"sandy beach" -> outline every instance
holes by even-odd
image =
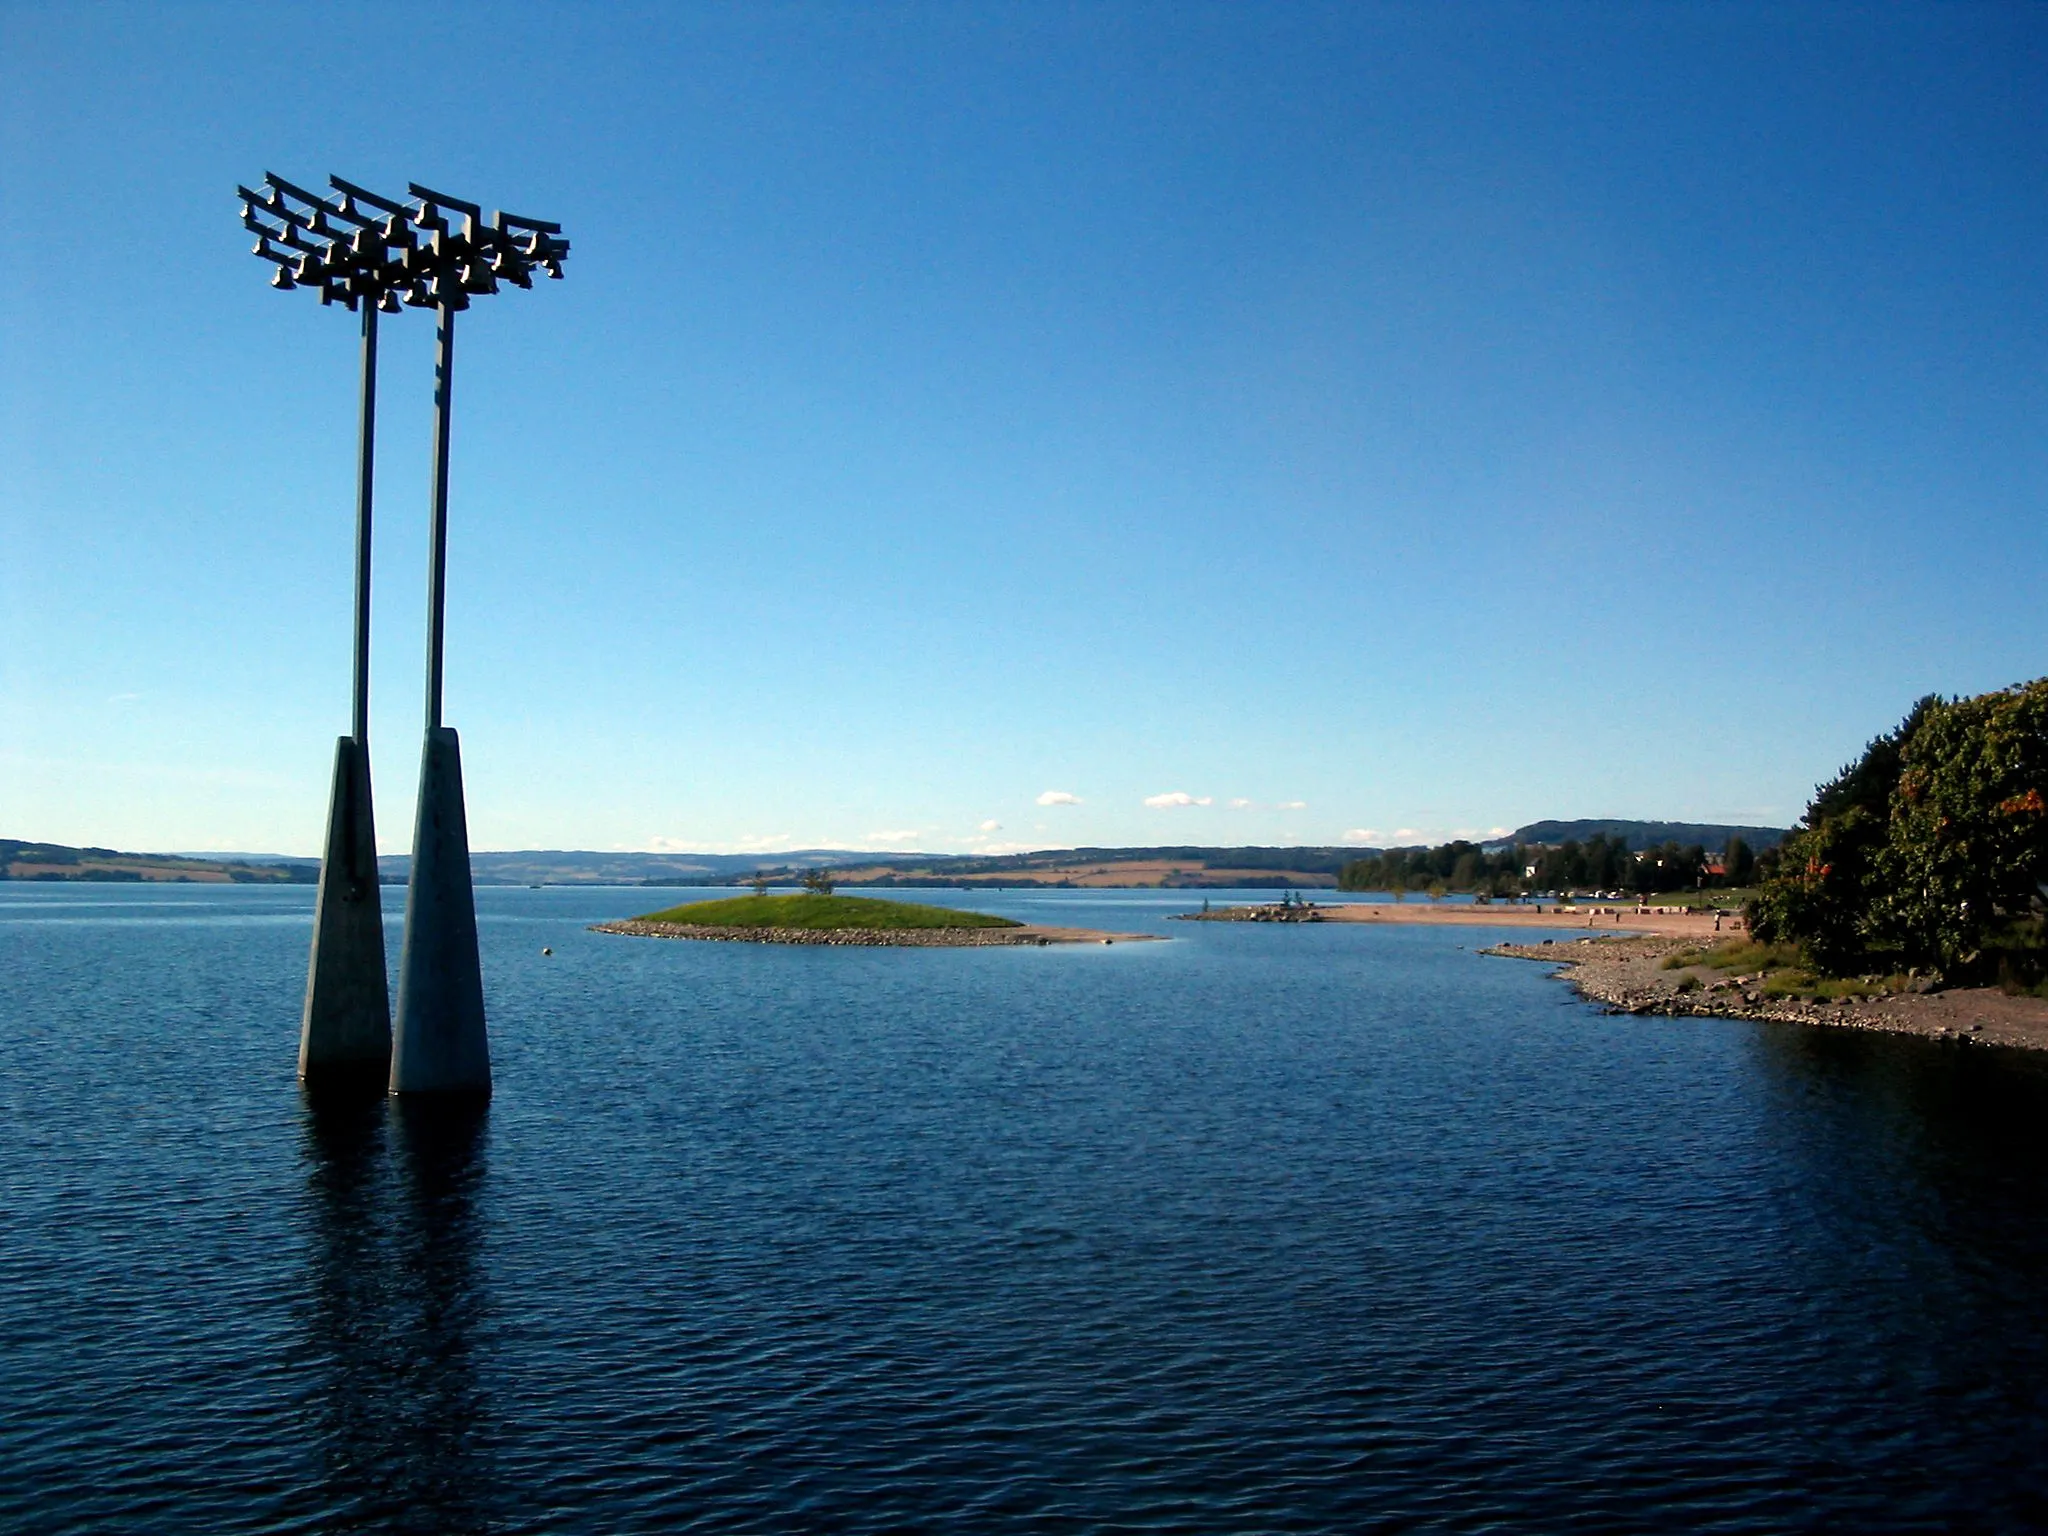
[[[1416,901],[1399,903],[1318,905],[1321,921],[1551,929],[1612,934],[1648,934],[1710,942],[1746,931],[1740,914],[1695,911],[1676,907],[1639,908],[1629,903],[1584,904],[1560,908],[1552,904],[1488,904]]]

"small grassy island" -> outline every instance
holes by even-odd
[[[932,929],[1017,928],[1025,925],[1002,917],[924,904],[808,892],[782,895],[761,894],[692,903],[643,915],[637,921],[693,926],[875,931]]]
[[[682,938],[788,944],[942,947],[1098,942],[1153,937],[1031,925],[993,915],[938,906],[813,892],[774,895],[764,893],[692,903],[617,922],[594,925],[594,931],[645,937]]]

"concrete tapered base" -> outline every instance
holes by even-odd
[[[297,1071],[310,1088],[382,1082],[389,1070],[392,1039],[368,754],[352,736],[337,741],[328,828],[319,882]]]
[[[452,728],[429,728],[425,738],[400,971],[396,1031],[389,1084],[391,1093],[490,1093],[491,1078],[457,734]]]

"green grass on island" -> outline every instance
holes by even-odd
[[[801,893],[785,895],[753,895],[693,903],[642,915],[638,920],[690,926],[816,930],[869,930],[1011,928],[1025,925],[1002,917],[929,905],[848,896]]]

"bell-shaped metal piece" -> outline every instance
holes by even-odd
[[[385,289],[382,294],[378,307],[383,313],[395,314],[400,312],[401,306],[398,295],[394,290]]]
[[[283,266],[278,266],[274,272],[271,281],[271,286],[283,290],[288,290],[298,286],[292,276]]]

